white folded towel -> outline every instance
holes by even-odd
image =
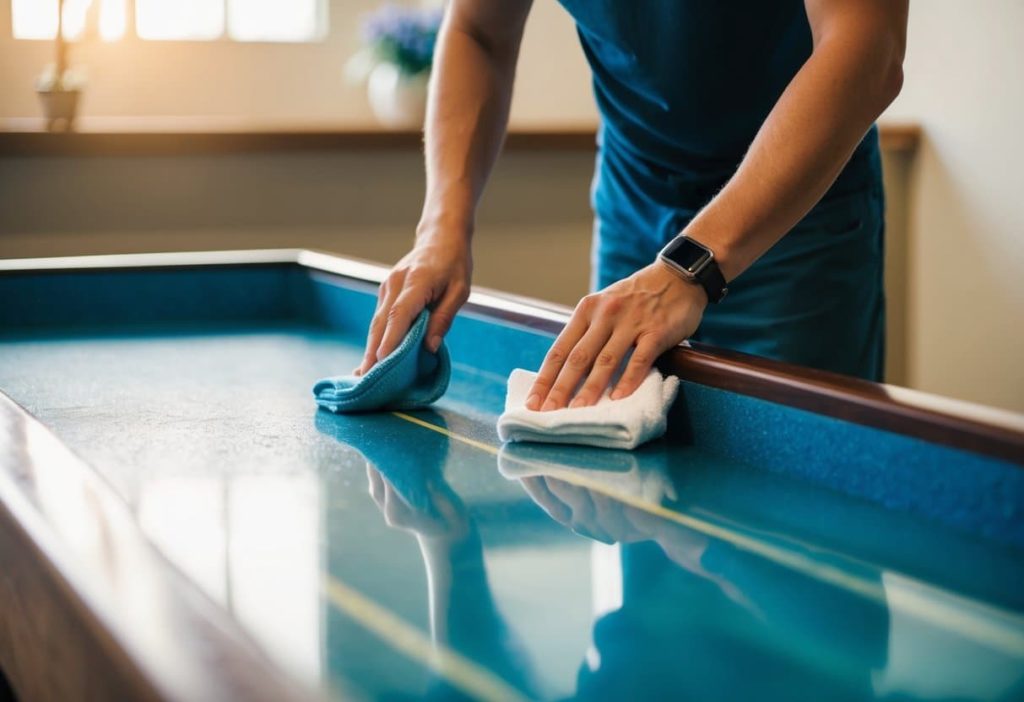
[[[567,408],[543,412],[530,410],[525,407],[526,396],[536,377],[535,373],[521,369],[514,369],[509,378],[505,409],[498,421],[497,430],[502,441],[521,441],[577,444],[620,449],[632,449],[643,443],[661,436],[665,433],[667,413],[677,394],[679,382],[675,376],[662,377],[658,371],[653,369],[634,393],[618,400],[612,400],[607,390],[596,404],[587,407]]]
[[[667,450],[663,447],[650,447],[654,450],[637,452],[550,445],[512,444],[502,445],[498,455],[499,473],[508,480],[520,480],[533,477],[553,478],[591,489],[596,486],[606,495],[623,495],[641,500],[646,503],[661,505],[665,500],[678,501],[678,494],[669,475]]]

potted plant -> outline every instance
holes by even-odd
[[[435,44],[443,13],[441,8],[422,9],[386,4],[365,18],[362,29],[364,48],[349,64],[349,74],[366,81],[369,102],[375,116],[385,126],[396,128],[422,128],[426,107],[427,91]]]
[[[64,0],[58,0],[58,23],[55,41],[55,63],[47,67],[37,81],[36,89],[41,101],[48,129],[52,131],[70,130],[73,126],[81,91],[82,80],[68,65],[68,47],[63,33],[64,21]]]

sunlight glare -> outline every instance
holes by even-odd
[[[11,4],[11,28],[14,39],[53,39],[57,32],[57,0],[14,0]],[[122,38],[125,34],[127,16],[125,0],[97,0],[99,7],[99,36],[105,41],[111,41]],[[65,27],[62,32],[67,40],[83,39],[89,10],[93,5],[92,0],[66,0],[65,5]]]
[[[174,40],[207,40],[219,38],[224,32],[225,16],[223,0],[136,0],[136,23],[138,36],[143,39]]]
[[[57,15],[57,0],[13,0],[12,7],[12,24],[14,39],[52,39],[56,33]]]
[[[230,38],[239,41],[287,42],[315,41],[323,38],[326,27],[326,4],[324,0],[135,0],[136,31],[139,38],[159,40],[210,40],[224,37],[226,27]],[[128,17],[126,0],[65,0],[64,15],[64,36],[68,39],[82,39],[89,22],[88,36],[98,35],[104,42],[123,38],[126,34]],[[58,0],[12,0],[12,26],[14,39],[52,40],[56,33]],[[89,10],[97,7],[99,12],[89,17]]]
[[[58,0],[12,0],[12,32],[15,39],[30,39],[47,40],[52,39],[56,36]],[[71,40],[80,38],[85,28],[87,12],[93,0],[66,0],[64,10],[64,38]]]
[[[320,0],[228,0],[228,31],[232,39],[243,41],[271,41],[292,42],[308,41],[320,38],[322,4]]]
[[[113,41],[125,36],[127,18],[126,9],[126,0],[102,0],[99,16],[99,35],[105,41]]]

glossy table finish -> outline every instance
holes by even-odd
[[[60,271],[28,270],[0,277],[0,295],[17,303],[0,310],[0,389],[39,421],[5,404],[0,490],[7,526],[30,523],[64,560],[59,571],[103,602],[120,582],[139,608],[100,613],[98,630],[119,635],[128,690],[168,699],[247,699],[262,675],[265,696],[381,699],[1020,699],[1024,686],[1024,473],[1012,462],[687,381],[665,439],[632,452],[550,446],[500,446],[494,428],[511,367],[536,367],[552,339],[548,310],[514,319],[478,301],[456,321],[449,342],[455,364],[451,390],[432,411],[339,416],[316,410],[310,391],[314,379],[356,366],[375,293],[366,280],[268,260],[236,265],[136,266]],[[187,651],[198,635],[237,662],[220,676]],[[0,610],[0,629],[16,626],[17,612]],[[184,611],[200,623],[174,628]],[[9,477],[34,474],[31,490]],[[67,493],[75,475],[88,487]],[[154,579],[141,587],[132,572]]]

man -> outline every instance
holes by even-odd
[[[872,124],[901,90],[908,0],[561,0],[573,17],[593,72],[595,93],[602,120],[593,202],[595,213],[595,292],[583,299],[546,357],[526,406],[541,410],[593,404],[612,383],[612,398],[625,397],[637,388],[661,353],[690,338],[763,356],[880,380],[884,347],[884,297],[882,287],[883,211],[877,133]],[[436,349],[469,292],[474,210],[505,133],[519,45],[532,0],[452,0],[439,41],[426,127],[427,194],[414,248],[397,264],[382,287],[360,373],[394,349],[424,306],[433,309],[427,344]]]

